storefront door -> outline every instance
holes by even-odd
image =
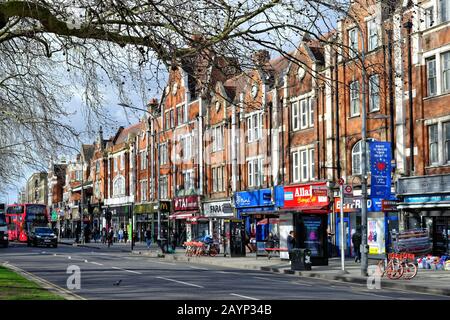
[[[449,237],[450,219],[449,217],[435,217],[434,229],[433,254],[440,256],[448,254],[450,251]]]

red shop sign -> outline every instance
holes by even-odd
[[[174,210],[177,211],[196,210],[200,207],[199,206],[198,196],[186,196],[188,197],[176,198],[174,200]]]
[[[316,209],[328,206],[329,202],[328,196],[320,193],[313,190],[319,187],[326,188],[326,182],[322,183],[310,184],[303,185],[291,186],[284,186],[284,208],[314,209]]]

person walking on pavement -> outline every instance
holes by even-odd
[[[126,230],[124,230],[123,234],[124,242],[127,243],[128,241],[128,231]]]
[[[295,242],[294,231],[291,230],[287,238],[287,247],[289,256],[289,260],[292,261],[291,257],[292,253],[292,249],[293,250],[295,246]]]
[[[361,262],[361,252],[360,247],[362,240],[361,231],[360,233],[360,228],[358,227],[354,234],[352,236],[352,241],[354,249],[355,257],[355,262]]]
[[[110,228],[108,235],[108,248],[113,244],[114,234],[114,232],[112,228]]]
[[[149,249],[150,249],[151,244],[152,240],[152,236],[150,228],[149,227],[145,233],[145,237],[148,250]]]

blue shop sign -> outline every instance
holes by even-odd
[[[418,203],[431,202],[450,201],[450,195],[434,195],[432,196],[409,196],[405,197],[404,202],[411,203]]]
[[[283,186],[278,186],[274,188],[274,199],[272,199],[272,189],[269,188],[250,191],[237,192],[235,195],[235,208],[259,207],[272,206],[282,207],[284,204],[284,190]]]

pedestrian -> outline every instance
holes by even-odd
[[[275,240],[274,236],[272,232],[271,231],[268,235],[267,239],[266,240],[266,247],[269,248],[274,248],[275,246]]]
[[[150,228],[148,228],[145,234],[146,244],[147,244],[147,248],[150,249],[151,244],[152,240],[152,236]]]
[[[118,234],[118,240],[119,242],[123,242],[123,238],[124,230],[121,228],[120,227]]]
[[[127,243],[128,239],[128,231],[126,230],[124,230],[123,234],[124,242]]]
[[[248,232],[249,231],[245,231],[245,236],[244,243],[245,245],[249,250],[251,254],[253,252],[253,248],[250,243],[250,236]]]
[[[354,234],[352,236],[352,240],[355,256],[355,262],[361,262],[361,252],[360,247],[362,239],[361,233],[360,231],[360,227],[358,227]]]
[[[292,250],[293,250],[295,246],[295,242],[294,231],[291,230],[287,238],[287,246],[289,258],[290,261],[292,261]]]
[[[171,236],[171,244],[172,250],[174,253],[177,245],[177,243],[178,235],[175,230],[173,230]]]
[[[114,232],[112,228],[110,228],[108,235],[108,248],[113,244],[114,234]]]

